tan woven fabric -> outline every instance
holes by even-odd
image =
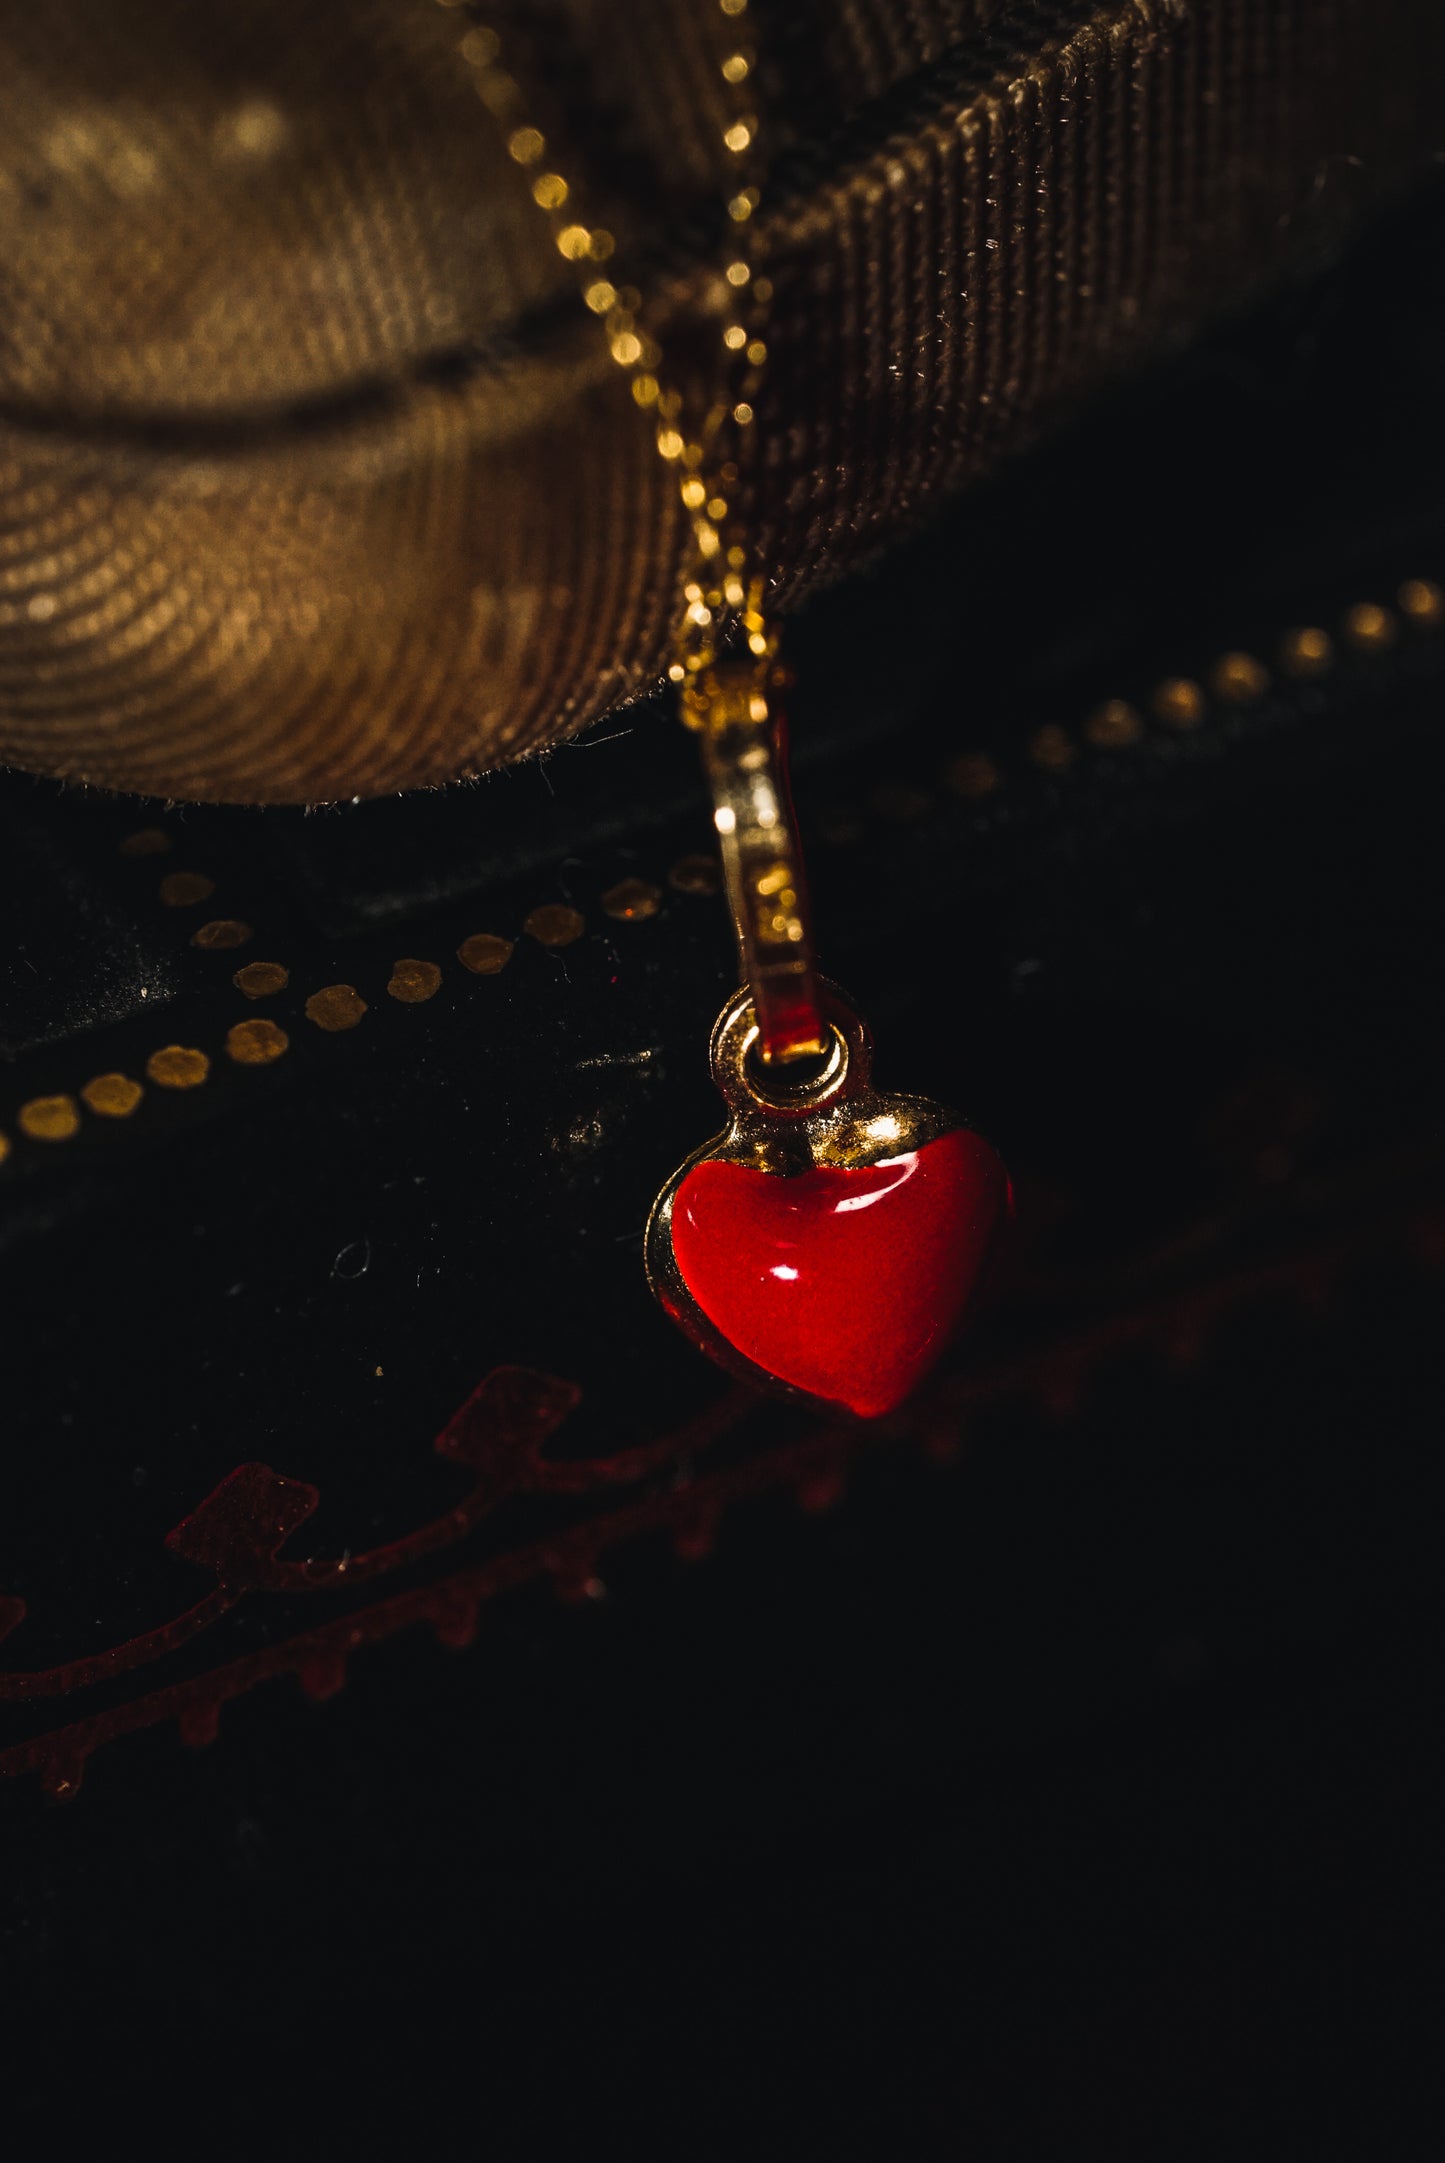
[[[301,802],[437,783],[557,740],[654,682],[665,656],[682,537],[669,479],[468,76],[465,12],[426,0],[126,0],[0,0],[0,758],[33,770],[186,798]],[[1004,0],[777,0],[757,11],[775,159],[767,224],[780,289],[756,486],[759,532],[786,602],[841,571],[1100,380],[1338,234],[1439,146],[1445,15],[1437,0],[1102,0],[1102,5],[1007,5]],[[695,0],[572,0],[526,13],[545,100],[662,326],[697,309],[719,244],[711,82],[696,64]]]

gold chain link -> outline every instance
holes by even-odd
[[[656,450],[673,470],[691,534],[669,676],[684,688],[684,717],[698,726],[703,679],[712,669],[726,625],[738,622],[749,653],[764,664],[776,645],[763,608],[764,580],[750,553],[738,513],[741,439],[755,424],[757,398],[767,358],[766,319],[773,289],[743,237],[759,208],[758,153],[761,119],[752,94],[757,61],[747,24],[750,0],[704,0],[703,32],[716,46],[716,67],[728,104],[720,144],[732,166],[726,200],[730,228],[738,236],[717,281],[719,359],[715,392],[701,413],[689,413],[682,389],[667,378],[665,356],[643,319],[643,299],[635,287],[614,284],[606,269],[617,251],[614,235],[582,217],[580,178],[563,170],[506,60],[503,35],[473,7],[459,47],[483,103],[504,131],[508,154],[528,175],[532,198],[549,223],[554,246],[576,270],[584,305],[599,320],[611,360],[631,378],[632,398],[653,419]]]
[[[730,232],[737,233],[714,287],[719,346],[714,384],[690,414],[681,383],[668,380],[663,351],[645,320],[640,292],[608,275],[617,250],[613,234],[583,216],[578,174],[564,172],[505,57],[502,35],[470,6],[461,48],[483,102],[504,131],[508,154],[529,176],[531,197],[548,220],[555,248],[576,269],[584,304],[601,323],[611,360],[630,376],[633,400],[652,420],[658,453],[674,471],[690,532],[668,674],[679,687],[682,719],[700,734],[743,976],[756,1006],[761,1058],[769,1064],[817,1056],[826,1048],[827,1031],[812,948],[802,857],[787,780],[785,729],[777,698],[786,678],[775,660],[777,638],[764,609],[765,582],[739,517],[741,449],[755,423],[757,398],[767,360],[767,313],[774,289],[745,238],[759,208],[758,147],[761,122],[752,93],[757,61],[745,22],[751,0],[696,0],[728,102],[720,142],[730,164],[727,205]],[[725,655],[723,639],[736,624],[743,651]]]

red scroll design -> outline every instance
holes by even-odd
[[[576,1385],[513,1365],[491,1372],[446,1424],[433,1445],[438,1454],[472,1473],[472,1487],[451,1510],[397,1538],[365,1551],[289,1560],[280,1552],[314,1513],[321,1499],[318,1489],[254,1461],[237,1466],[166,1538],[172,1555],[214,1576],[214,1588],[165,1624],[96,1655],[37,1670],[0,1672],[0,1704],[61,1697],[149,1665],[205,1632],[247,1596],[322,1591],[374,1580],[457,1544],[510,1497],[521,1492],[575,1495],[635,1484],[653,1470],[699,1452],[738,1419],[751,1400],[738,1390],[699,1417],[650,1444],[601,1459],[548,1461],[544,1445],[581,1402]],[[23,1600],[0,1597],[0,1642],[9,1637],[26,1616]]]
[[[89,1755],[122,1735],[171,1722],[190,1745],[214,1739],[223,1705],[265,1681],[291,1673],[311,1697],[324,1698],[342,1686],[351,1654],[420,1625],[450,1648],[471,1643],[483,1604],[525,1584],[549,1581],[565,1599],[600,1593],[598,1563],[611,1549],[644,1535],[663,1534],[684,1559],[705,1555],[720,1517],[736,1503],[770,1492],[792,1492],[805,1509],[824,1509],[839,1499],[854,1460],[873,1448],[912,1444],[939,1464],[957,1456],[972,1411],[1001,1400],[1025,1400],[1058,1417],[1075,1412],[1094,1374],[1118,1357],[1153,1352],[1166,1370],[1193,1368],[1220,1323],[1243,1306],[1285,1298],[1316,1319],[1344,1275],[1370,1253],[1404,1254],[1427,1270],[1445,1266],[1445,1213],[1413,1197],[1352,1227],[1347,1236],[1308,1242],[1267,1262],[1223,1268],[1163,1297],[1154,1286],[1074,1330],[1053,1331],[1004,1357],[939,1376],[902,1411],[876,1422],[824,1417],[708,1464],[707,1451],[754,1412],[758,1400],[741,1388],[652,1442],[599,1459],[550,1457],[546,1446],[581,1401],[575,1385],[518,1366],[494,1369],[449,1420],[433,1445],[439,1455],[471,1473],[470,1489],[452,1509],[396,1539],[358,1553],[290,1559],[283,1553],[318,1507],[318,1490],[257,1463],[238,1466],[168,1537],[176,1559],[212,1574],[212,1588],[165,1625],[95,1656],[43,1670],[0,1672],[0,1703],[62,1699],[151,1665],[201,1635],[243,1599],[337,1590],[379,1579],[454,1546],[514,1495],[615,1496],[590,1515],[531,1542],[458,1563],[437,1580],[374,1593],[344,1613],[169,1684],[162,1683],[0,1750],[0,1778],[33,1773],[56,1800],[75,1796]],[[24,1621],[23,1602],[0,1595],[0,1641]]]

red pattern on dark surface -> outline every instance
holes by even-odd
[[[911,1151],[856,1168],[819,1167],[782,1177],[731,1161],[703,1160],[683,1179],[673,1207],[672,1240],[678,1268],[699,1306],[732,1345],[781,1381],[868,1418],[890,1412],[906,1399],[942,1353],[977,1288],[1009,1209],[1008,1179],[998,1155],[981,1136],[960,1128]]]
[[[652,1469],[705,1446],[735,1420],[746,1401],[740,1391],[655,1443],[599,1460],[547,1461],[541,1454],[546,1441],[581,1401],[576,1386],[529,1370],[506,1366],[488,1375],[436,1437],[436,1453],[474,1471],[471,1491],[444,1515],[388,1543],[335,1558],[281,1559],[279,1550],[316,1510],[320,1492],[256,1462],[240,1465],[166,1538],[168,1551],[216,1577],[215,1589],[167,1624],[98,1655],[39,1671],[0,1673],[0,1703],[62,1696],[150,1663],[209,1627],[247,1594],[320,1591],[369,1581],[456,1544],[512,1494],[523,1492],[576,1495],[638,1481]],[[15,1628],[27,1612],[21,1600],[0,1601],[0,1638]]]
[[[323,1699],[344,1685],[350,1654],[423,1623],[449,1648],[470,1644],[485,1602],[529,1583],[550,1580],[562,1597],[577,1601],[600,1590],[597,1568],[605,1553],[642,1533],[665,1532],[683,1559],[705,1556],[722,1513],[733,1503],[772,1491],[791,1491],[806,1510],[828,1508],[842,1495],[852,1460],[874,1446],[910,1441],[939,1463],[957,1455],[967,1411],[1022,1396],[1061,1416],[1074,1412],[1091,1374],[1114,1357],[1152,1347],[1173,1366],[1193,1365],[1220,1320],[1257,1300],[1283,1296],[1318,1311],[1344,1268],[1370,1249],[1406,1250],[1424,1268],[1445,1267],[1445,1217],[1418,1206],[1272,1261],[1224,1273],[1173,1297],[1141,1300],[1032,1351],[937,1380],[899,1414],[869,1423],[826,1415],[793,1439],[632,1498],[582,1523],[369,1603],[308,1630],[0,1750],[0,1776],[35,1774],[52,1798],[74,1797],[90,1754],[110,1740],[171,1721],[189,1745],[214,1740],[224,1704],[277,1675],[295,1674],[309,1696]],[[501,1368],[487,1377],[436,1437],[436,1452],[476,1471],[468,1497],[444,1516],[364,1553],[286,1562],[278,1550],[312,1513],[317,1491],[256,1465],[238,1467],[169,1537],[170,1550],[219,1574],[214,1592],[161,1628],[102,1653],[46,1671],[0,1675],[0,1700],[66,1696],[160,1660],[215,1622],[242,1597],[326,1590],[386,1574],[455,1543],[507,1498],[525,1492],[584,1496],[632,1485],[670,1466],[682,1470],[751,1417],[759,1401],[741,1390],[650,1443],[603,1459],[548,1460],[543,1446],[581,1400],[575,1386],[522,1368]],[[24,1603],[0,1595],[0,1640],[24,1618]]]

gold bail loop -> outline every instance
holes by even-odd
[[[682,688],[684,722],[699,734],[740,958],[742,980],[752,998],[758,1029],[758,1052],[765,1066],[823,1055],[831,1038],[823,1012],[812,944],[810,907],[787,767],[786,719],[781,702],[788,676],[774,660],[766,657],[720,661],[697,672]]]

